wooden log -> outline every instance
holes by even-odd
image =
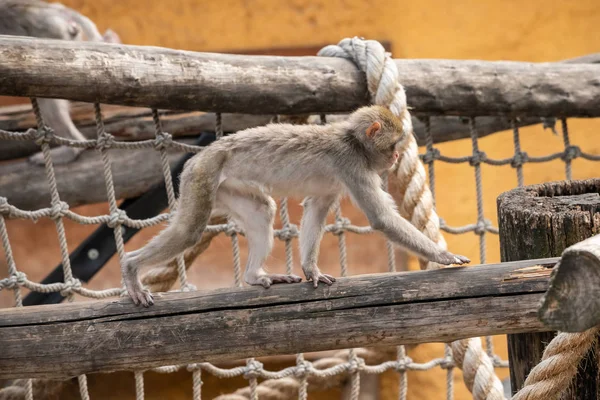
[[[600,324],[600,299],[596,294],[600,289],[600,235],[596,235],[566,249],[563,253],[560,261],[554,271],[549,289],[545,295],[539,311],[540,319],[549,327],[558,331],[571,332],[582,332]],[[597,192],[592,200],[598,203]]]
[[[336,58],[312,57],[250,56],[180,51],[158,47],[35,39],[10,36],[0,36],[0,95],[66,98],[70,100],[160,108],[255,114],[347,113],[369,101],[364,75],[350,61]],[[440,60],[402,60],[395,60],[414,114],[479,116],[486,115],[551,117],[556,116],[591,117],[600,115],[600,66],[593,64],[574,64]]]
[[[84,151],[76,162],[66,165],[55,166],[55,172],[58,190],[62,201],[67,202],[71,208],[79,205],[106,202],[107,198],[101,155],[96,151]],[[116,195],[118,199],[139,196],[164,179],[162,171],[159,152],[152,149],[129,150],[123,149],[112,149],[109,153]],[[25,210],[33,210],[50,206],[50,193],[44,166],[36,166],[24,160],[7,163],[0,165],[0,196],[6,197],[10,204]],[[184,154],[173,150],[168,150],[169,160],[172,167]],[[193,140],[186,139],[179,142],[192,144]]]
[[[271,355],[371,346],[384,346],[430,342],[447,342],[473,336],[543,330],[544,326],[537,318],[537,305],[548,284],[550,272],[557,259],[531,261],[415,272],[366,275],[340,279],[332,286],[315,289],[307,282],[289,285],[276,285],[267,290],[257,287],[231,288],[202,292],[162,293],[151,308],[135,307],[129,299],[124,298],[0,310],[0,380],[22,377],[43,378],[65,378],[85,373],[104,372],[195,362],[214,362]]]
[[[150,110],[146,108],[134,108],[110,105],[103,105],[103,110],[105,125],[108,131],[120,140],[141,140],[149,138],[155,134]],[[198,131],[214,131],[216,117],[214,113],[192,112],[171,112],[164,119],[163,128],[175,137],[197,134]],[[438,116],[431,119],[430,129],[434,144],[470,137],[469,122],[458,116]],[[36,122],[30,105],[20,105],[0,108],[0,129],[10,131],[21,131],[36,127]],[[223,119],[223,128],[225,132],[233,132],[267,123],[272,116],[233,114],[224,114]],[[95,123],[92,105],[87,103],[75,103],[72,107],[72,118],[78,127],[88,139],[96,135]],[[29,156],[39,150],[38,146],[32,142],[22,141],[0,140],[0,161]],[[511,124],[508,118],[496,116],[486,116],[477,118],[477,129],[479,138],[504,130],[511,129]],[[426,145],[426,134],[423,122],[413,116],[413,127],[419,145]],[[565,63],[600,63],[600,53],[561,61]],[[517,120],[517,127],[523,127],[541,123],[540,118],[526,117]]]
[[[597,222],[600,218],[600,178],[580,181],[562,181],[529,186],[512,190],[498,197],[498,209],[501,255],[502,261],[512,261],[555,256],[560,255],[566,248],[590,237],[598,232]],[[540,361],[545,345],[556,335],[547,328],[543,332],[508,334],[508,343],[510,370],[510,377],[513,394],[521,388],[531,369]],[[568,394],[561,399],[596,399],[598,392],[598,357],[600,347],[594,345],[585,359],[580,363],[578,374]],[[590,292],[582,294],[590,296]],[[595,395],[588,396],[589,392]]]

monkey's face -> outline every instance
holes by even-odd
[[[405,136],[402,131],[398,131],[395,127],[391,129],[384,129],[387,127],[382,127],[377,134],[372,136],[372,138],[375,150],[375,162],[376,168],[380,171],[384,171],[390,169],[398,161],[403,140]]]

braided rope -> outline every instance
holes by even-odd
[[[546,346],[541,361],[530,372],[521,390],[513,396],[512,400],[557,399],[568,386],[577,372],[579,363],[597,339],[600,328],[596,327],[580,333],[560,333]]]
[[[366,75],[369,93],[376,104],[386,106],[401,119],[407,138],[404,144],[399,161],[392,169],[393,175],[396,179],[399,190],[394,193],[395,197],[399,204],[399,212],[427,236],[445,249],[447,245],[441,233],[439,219],[435,209],[432,195],[428,185],[424,167],[419,157],[417,143],[412,130],[412,121],[408,109],[405,91],[399,81],[399,74],[394,61],[379,42],[356,38],[344,39],[337,45],[331,45],[324,48],[317,54],[321,56],[340,57],[353,61]],[[504,399],[502,384],[493,369],[493,362],[483,350],[480,338],[472,338],[452,343],[454,361],[457,366],[463,370],[464,381],[476,400]],[[436,263],[421,263],[421,268],[440,268]]]

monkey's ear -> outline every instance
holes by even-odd
[[[381,124],[377,121],[372,124],[367,128],[366,133],[367,137],[372,138],[381,130]]]

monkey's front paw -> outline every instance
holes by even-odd
[[[149,290],[143,289],[128,289],[128,292],[133,301],[136,306],[141,305],[145,307],[148,307],[154,304],[154,300],[152,295]]]
[[[319,282],[322,282],[330,286],[337,280],[333,276],[326,274],[322,274],[317,267],[313,267],[313,268],[306,272],[306,277],[308,281],[312,281],[314,288],[318,287]]]
[[[449,252],[446,252],[441,255],[440,259],[436,261],[440,264],[446,265],[455,264],[460,265],[468,263],[470,263],[470,259],[464,256],[460,255],[456,255]]]
[[[260,285],[265,288],[269,288],[272,284],[289,283],[297,283],[302,281],[301,277],[295,275],[275,274],[270,274],[266,275],[260,275],[253,279],[248,279],[247,283],[251,285]]]

